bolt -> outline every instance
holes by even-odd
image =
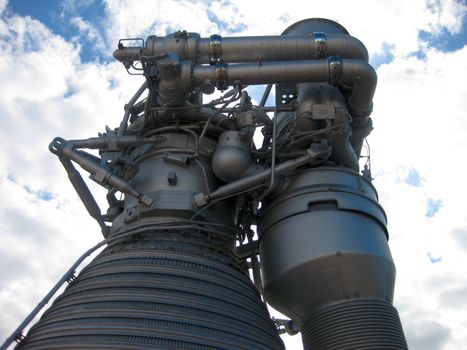
[[[169,185],[171,186],[175,186],[176,185],[178,180],[177,176],[175,172],[170,172],[167,177]]]

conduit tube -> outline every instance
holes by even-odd
[[[313,33],[312,35],[292,36],[267,36],[233,37],[220,38],[218,42],[221,51],[220,55],[224,61],[235,63],[242,62],[284,60],[313,59],[323,57],[324,50],[320,49],[325,47],[326,56],[339,55],[344,57],[368,61],[368,52],[361,41],[349,35],[326,34],[323,38],[323,33]],[[148,37],[146,50],[154,54],[168,52],[176,52],[181,58],[195,60],[199,63],[210,63],[212,59],[213,38],[198,38],[197,45],[188,45],[189,39],[179,40],[173,34],[165,37],[158,37],[152,36]],[[320,44],[324,41],[324,45]]]
[[[343,83],[353,87],[350,102],[351,113],[355,112],[357,117],[366,117],[372,112],[372,102],[377,82],[377,77],[373,68],[368,63],[358,60],[334,58],[330,59],[303,61],[272,62],[225,65],[221,67],[197,65],[193,67],[187,62],[182,63],[180,80],[177,84],[185,90],[191,90],[194,86],[200,86],[207,81],[217,82],[218,85],[232,85],[235,80],[247,85],[258,84],[281,83],[326,82],[332,84]],[[173,88],[175,82],[171,81],[169,86]],[[161,88],[165,85],[163,81]]]
[[[309,35],[289,36],[262,36],[240,37],[226,37],[214,36],[210,38],[201,38],[196,34],[188,34],[181,37],[177,32],[164,37],[148,36],[145,48],[133,47],[122,47],[113,52],[113,56],[122,63],[138,60],[140,55],[153,56],[169,52],[177,54],[182,60],[192,60],[197,63],[203,64],[223,61],[232,63],[262,61],[316,59],[338,55],[346,58],[362,60],[368,62],[368,51],[360,40],[349,35],[329,34],[316,32]]]

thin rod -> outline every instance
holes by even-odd
[[[272,148],[271,155],[271,177],[269,186],[265,192],[261,195],[260,200],[260,201],[270,194],[274,187],[275,183],[275,178],[276,156],[276,144],[277,122],[277,111],[274,112],[273,121],[272,143],[271,148]]]
[[[127,128],[128,122],[131,112],[131,110],[134,104],[144,91],[146,90],[147,86],[147,81],[145,81],[137,91],[135,94],[125,107],[125,111],[124,116],[120,124],[118,132],[118,136],[121,136],[125,134]]]
[[[261,101],[259,105],[260,107],[264,107],[271,91],[273,84],[268,84],[263,94]]]
[[[2,345],[0,348],[0,350],[5,350],[15,341],[20,342],[23,338],[22,332],[50,300],[61,287],[64,283],[71,280],[74,276],[75,271],[84,260],[95,251],[107,243],[107,240],[104,240],[99,243],[84,253],[72,266],[55,285],[43,299],[39,303],[17,328],[13,332]]]

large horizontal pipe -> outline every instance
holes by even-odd
[[[222,85],[223,83],[232,84],[235,80],[247,85],[277,83],[316,82],[328,82],[330,78],[329,73],[329,64],[327,60],[318,60],[316,61],[299,61],[277,62],[254,63],[238,64],[231,64],[221,67],[205,65],[199,65],[194,67],[193,72],[194,81],[197,86],[202,84],[208,80]]]
[[[183,62],[182,66],[180,86],[189,89],[211,82],[219,86],[225,86],[240,82],[245,85],[285,83],[324,82],[333,84],[343,83],[352,87],[352,93],[349,106],[353,117],[366,117],[372,112],[372,102],[377,82],[377,76],[373,68],[366,62],[359,60],[333,58],[320,60],[275,62],[233,64],[217,66],[199,65],[192,66],[189,62]],[[174,81],[167,83],[168,88],[174,89]],[[159,87],[162,94],[164,84]]]
[[[298,60],[319,59],[331,56],[339,56],[350,59],[358,59],[368,62],[368,54],[367,50],[361,41],[349,35],[329,34],[317,32],[309,35],[232,37],[222,38],[216,35],[206,38],[200,38],[198,34],[193,33],[182,35],[175,33],[164,37],[148,36],[145,48],[121,47],[114,52],[114,57],[124,63],[139,60],[140,55],[149,56],[154,56],[170,52],[178,55],[181,60],[191,60],[202,64],[209,63],[213,64],[222,61],[232,63],[263,61]]]

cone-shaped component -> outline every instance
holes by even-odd
[[[377,195],[374,187],[354,171],[323,167],[302,172],[291,177],[282,189],[282,194],[267,207],[259,224],[260,250],[265,297],[270,304],[284,314],[303,324],[303,338],[305,349],[373,349],[377,348],[406,349],[405,339],[397,312],[392,305],[395,280],[395,269],[387,242],[386,215],[377,202]]]
[[[199,349],[207,350],[224,349],[284,349],[282,344],[255,287],[241,268],[231,252],[205,235],[191,232],[154,232],[146,237],[109,247],[88,265],[46,312],[17,349]]]
[[[397,311],[390,302],[372,299],[354,299],[323,308],[314,314],[311,320],[304,324],[302,330],[302,337],[305,350],[326,349],[359,349],[363,350],[382,349],[407,349],[405,338]]]

